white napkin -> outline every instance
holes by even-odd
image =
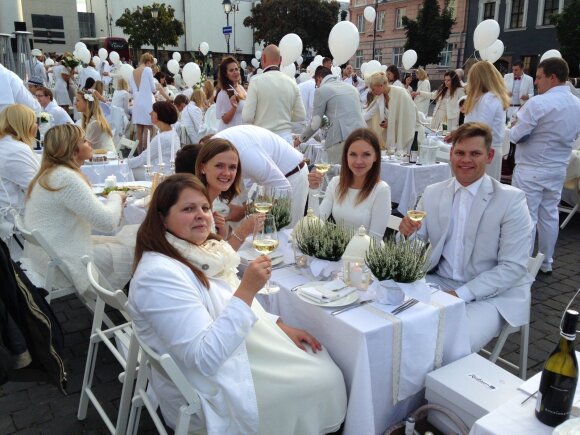
[[[305,286],[300,289],[301,294],[319,303],[325,303],[332,302],[345,297],[356,291],[356,287],[347,287],[342,280],[335,280],[321,285],[309,286]]]
[[[239,249],[238,253],[241,259],[246,262],[250,262],[257,258],[260,254],[257,252],[252,248],[248,248],[244,249]],[[277,258],[281,257],[285,254],[284,253],[279,251],[279,250],[269,254],[269,256],[273,261]]]

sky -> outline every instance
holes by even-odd
[[[77,11],[80,12],[86,12],[86,4],[85,0],[76,0],[77,4]]]

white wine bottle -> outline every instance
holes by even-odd
[[[574,348],[574,342],[576,335],[576,329],[579,313],[574,310],[566,310],[561,326],[560,340],[555,350],[550,355],[546,361],[543,369],[537,399],[535,413],[537,418],[546,425],[555,427],[569,418],[574,398],[578,377],[578,365]]]

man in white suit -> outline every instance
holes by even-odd
[[[417,231],[421,239],[430,241],[432,248],[427,281],[438,283],[445,292],[465,300],[472,352],[477,352],[499,333],[503,323],[502,318],[512,326],[521,326],[529,321],[531,276],[527,272],[531,224],[524,193],[518,189],[502,184],[485,174],[485,168],[493,159],[494,151],[491,147],[492,137],[490,129],[482,123],[466,123],[453,132],[453,145],[449,156],[455,178],[428,186],[423,195],[418,208],[427,212],[424,222],[414,222],[407,216],[401,221],[400,232],[406,237]]]
[[[344,142],[350,133],[356,129],[366,127],[366,123],[363,118],[357,88],[340,80],[327,68],[320,66],[316,69],[314,77],[318,88],[315,92],[311,123],[307,126],[300,136],[295,139],[294,144],[296,146],[310,138],[317,130],[324,114],[328,117],[330,125],[325,142],[325,148],[331,163],[340,164],[342,159],[342,153],[344,146]]]
[[[279,70],[281,62],[280,49],[275,45],[269,45],[262,51],[261,62],[263,66],[263,74],[257,75],[250,83],[242,113],[242,117],[245,124],[253,124],[265,128],[282,137],[290,143],[292,142],[291,131],[293,122],[299,122],[305,119],[306,113],[298,87],[294,79]]]
[[[507,114],[508,120],[510,120],[525,102],[534,96],[534,83],[533,78],[523,72],[523,62],[517,60],[512,67],[512,73],[505,74],[504,78],[504,82],[508,91],[508,93],[511,99],[510,104]]]

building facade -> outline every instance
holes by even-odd
[[[403,26],[403,17],[406,16],[411,19],[416,19],[420,8],[423,4],[423,0],[351,0],[350,11],[350,21],[357,26],[360,36],[360,45],[355,55],[351,60],[351,64],[357,69],[364,63],[374,59],[385,65],[393,64],[403,70],[402,61],[406,39],[405,30]],[[450,0],[449,4],[453,11],[455,22],[451,30],[451,34],[442,52],[441,60],[439,65],[429,65],[427,70],[431,78],[436,80],[441,78],[446,70],[461,68],[464,61],[464,51],[466,36],[467,13],[466,6],[467,0]],[[376,35],[373,23],[367,22],[364,18],[364,9],[368,6],[373,6],[376,11]],[[444,8],[445,0],[439,0],[440,6]]]

